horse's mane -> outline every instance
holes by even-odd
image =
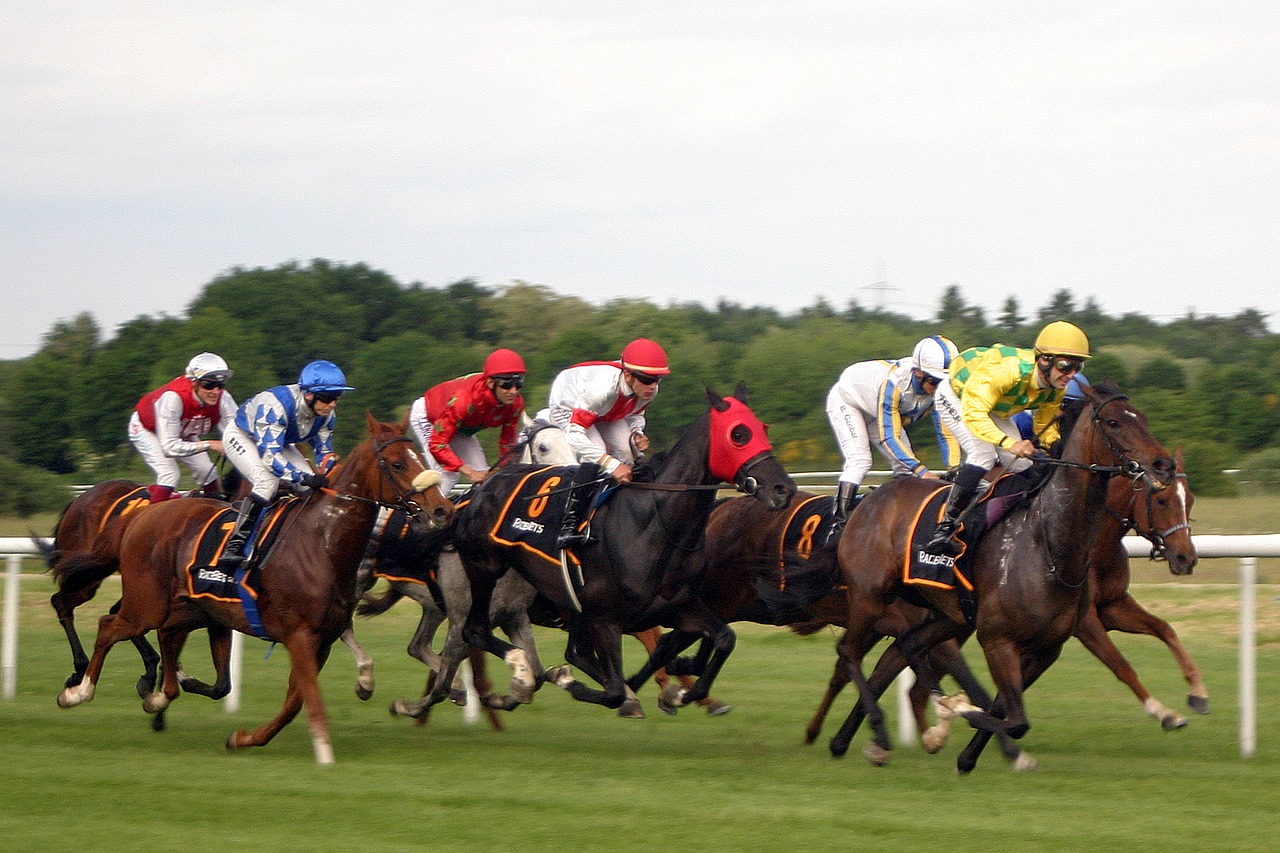
[[[1088,404],[1084,398],[1071,398],[1063,400],[1058,418],[1059,430],[1063,443],[1067,439]],[[1113,378],[1108,377],[1092,387],[1105,398],[1110,398],[1124,395]],[[1054,449],[1056,455],[1060,455],[1062,446],[1061,442]]]

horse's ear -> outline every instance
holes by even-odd
[[[379,422],[374,417],[370,409],[366,409],[365,413],[368,429],[370,433],[376,435],[378,430]]]
[[[1178,446],[1175,450],[1174,457],[1177,471],[1184,471],[1184,452],[1182,447]]]
[[[717,393],[707,386],[704,385],[710,405],[717,411],[722,412],[726,411],[729,407],[728,403]]]
[[[409,410],[407,410],[398,424],[398,429],[401,434],[407,434],[409,427],[409,419],[410,415]]]
[[[744,404],[748,404],[748,395],[746,381],[741,379],[735,389],[733,396]]]

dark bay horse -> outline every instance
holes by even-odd
[[[959,713],[978,730],[957,761],[960,772],[970,772],[991,736],[1000,732],[1018,740],[1030,728],[1021,696],[1056,659],[1088,608],[1089,553],[1106,517],[1107,475],[1124,475],[1154,494],[1175,480],[1176,466],[1169,453],[1151,436],[1144,417],[1111,382],[1085,390],[1085,409],[1067,437],[1055,469],[1037,495],[992,526],[977,544],[971,568],[977,601],[976,632],[998,692],[989,709],[964,709]],[[832,754],[843,756],[863,714],[873,727],[874,741],[867,753],[874,763],[885,763],[891,748],[877,699],[897,671],[871,686],[862,671],[862,640],[873,632],[876,620],[893,599],[903,595],[927,605],[933,612],[926,621],[897,640],[886,655],[896,650],[932,687],[937,682],[920,653],[945,639],[963,639],[971,631],[954,590],[903,583],[901,559],[909,552],[913,517],[938,484],[911,478],[897,478],[868,495],[853,514],[837,548],[843,578],[849,589],[848,631],[839,651],[860,694],[859,702],[831,743]]]
[[[826,546],[821,514],[809,502],[818,495],[798,490],[782,513],[772,511],[749,498],[730,498],[717,504],[707,526],[707,567],[696,592],[725,622],[744,621],[786,626],[805,636],[828,626],[845,627],[849,608],[834,546]],[[936,672],[951,675],[969,695],[986,702],[986,692],[965,661],[956,641],[947,641],[928,651]],[[875,631],[865,639],[864,655],[883,637],[898,637],[922,620],[925,610],[902,601],[893,601],[875,623]],[[815,741],[829,707],[847,682],[847,668],[837,662],[824,703],[806,729],[806,743]],[[783,554],[781,542],[793,519],[802,532],[792,554]],[[922,681],[913,686],[913,706],[921,720],[929,691]],[[926,748],[935,753],[946,742],[944,733],[926,736]]]
[[[103,581],[116,571],[115,562],[94,554],[95,545],[112,537],[107,528],[122,524],[131,514],[150,506],[145,484],[127,479],[112,479],[96,484],[77,497],[60,513],[49,544],[33,534],[31,538],[40,550],[57,588],[50,600],[66,636],[73,658],[73,673],[65,680],[65,687],[79,684],[89,660],[75,626],[75,610],[95,597]],[[144,671],[136,686],[139,695],[145,698],[155,687],[160,656],[144,635],[131,638],[143,661]],[[193,678],[184,682],[193,690],[216,699],[225,696],[229,689],[229,680],[209,686]],[[220,484],[224,494],[233,492],[244,484],[243,478],[233,468]],[[159,732],[165,728],[164,713],[152,717],[152,727]],[[196,490],[186,496],[201,496]],[[213,649],[216,660],[220,651]]]
[[[702,539],[719,483],[730,482],[771,508],[782,509],[796,489],[793,482],[773,456],[763,426],[747,406],[745,385],[740,384],[731,398],[708,391],[709,411],[688,427],[669,453],[653,462],[653,482],[624,484],[596,510],[591,525],[595,541],[574,550],[581,563],[581,589],[565,583],[570,573],[517,546],[496,542],[489,533],[529,470],[526,465],[498,471],[476,489],[473,500],[459,512],[452,535],[470,581],[473,602],[463,631],[466,642],[504,659],[513,670],[513,693],[535,688],[523,651],[494,637],[487,615],[495,583],[509,570],[515,570],[560,612],[568,615],[566,660],[604,687],[598,691],[574,679],[566,665],[547,674],[576,699],[616,708],[654,672],[700,638],[707,639],[712,650],[705,672],[690,690],[673,698],[676,707],[704,698],[735,642],[733,631],[689,589],[703,569]],[[620,635],[661,625],[671,626],[640,673],[624,681]],[[426,708],[443,698],[452,670],[423,701]]]
[[[1190,574],[1198,559],[1191,535],[1189,514],[1195,499],[1186,482],[1181,450],[1175,453],[1177,475],[1172,483],[1156,493],[1124,477],[1111,477],[1107,490],[1106,515],[1089,558],[1091,596],[1089,604],[1073,634],[1121,680],[1130,687],[1146,711],[1168,731],[1187,725],[1186,717],[1165,706],[1148,692],[1131,665],[1106,633],[1115,630],[1158,637],[1170,647],[1191,689],[1187,704],[1198,713],[1208,713],[1208,696],[1200,671],[1168,622],[1148,612],[1128,591],[1130,576],[1129,559],[1122,540],[1130,529],[1152,543],[1152,559],[1167,560],[1172,575]],[[953,717],[941,714],[936,725],[928,726],[923,716],[921,681],[917,681],[913,693],[913,712],[931,753],[944,746]],[[838,661],[825,697],[807,730],[807,740],[814,740],[835,697],[849,681],[848,668]],[[1030,767],[1029,758],[1012,742],[1001,742],[1008,757]],[[965,687],[981,705],[983,695]],[[821,625],[804,627],[811,631]]]
[[[366,412],[370,437],[356,446],[336,471],[331,486],[309,496],[284,522],[281,531],[260,565],[256,605],[264,635],[286,647],[292,667],[284,705],[275,719],[255,731],[234,731],[225,742],[229,749],[266,745],[306,705],[316,761],[325,764],[333,762],[328,722],[317,679],[335,641],[349,625],[356,600],[356,573],[380,508],[399,507],[421,522],[441,527],[451,519],[454,505],[438,490],[439,476],[427,470],[405,433],[407,423],[380,423]],[[162,657],[162,689],[143,701],[149,713],[165,707],[179,694],[176,660],[184,640],[192,630],[221,628],[253,632],[239,602],[186,595],[185,571],[202,532],[227,506],[221,502],[190,499],[166,502],[134,515],[122,531],[118,554],[124,594],[118,612],[102,618],[94,652],[81,684],[64,689],[58,704],[67,708],[92,699],[106,653],[118,642],[156,628]]]

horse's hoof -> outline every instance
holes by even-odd
[[[935,754],[941,750],[947,743],[948,737],[940,731],[938,726],[928,728],[925,732],[921,734],[921,745],[928,754]]]
[[[1206,715],[1210,713],[1209,698],[1192,695],[1188,695],[1188,706],[1195,712],[1199,714]]]
[[[169,698],[163,693],[148,693],[143,699],[143,708],[146,713],[151,714],[156,714],[166,709],[169,704]]]
[[[1013,764],[1013,770],[1020,772],[1030,772],[1038,770],[1038,762],[1025,751],[1021,751],[1018,757]]]
[[[718,701],[714,699],[707,707],[707,714],[711,716],[722,716],[731,712],[732,706]]]
[[[355,689],[355,693],[358,699],[362,701],[367,701],[373,696],[373,689],[358,684]]]
[[[241,739],[244,734],[244,730],[236,730],[229,733],[224,743],[224,748],[228,751],[233,752],[242,749]]]
[[[1160,720],[1163,731],[1173,731],[1181,729],[1187,726],[1189,721],[1185,716],[1175,713],[1164,717]]]
[[[685,697],[688,691],[682,686],[674,684],[669,684],[667,688],[663,690],[659,698],[659,708],[669,715],[675,715],[679,709],[685,705]]]
[[[467,703],[467,693],[465,689],[450,689],[448,697],[451,702],[461,707],[465,707]]]
[[[78,686],[83,678],[83,673],[79,672],[74,672],[66,678],[64,682],[64,687],[68,688]]]
[[[156,679],[145,674],[136,681],[135,689],[141,699],[146,700],[149,695],[152,694],[156,685]]]
[[[546,681],[550,682],[563,689],[567,689],[574,680],[571,667],[566,664],[546,670]]]
[[[162,711],[151,717],[151,727],[154,732],[162,732],[167,730],[167,723],[166,714]]]
[[[869,742],[862,752],[874,766],[885,766],[888,762],[892,754],[891,750],[888,750],[874,742]]]
[[[617,712],[618,716],[631,719],[644,719],[646,716],[642,708],[641,703],[636,699],[632,698],[626,700],[619,708]]]
[[[845,742],[840,742],[833,738],[829,745],[829,750],[834,758],[840,758],[844,757],[848,750],[850,744]]]
[[[80,704],[80,700],[72,694],[70,690],[67,689],[59,693],[56,701],[58,706],[63,709],[74,707]]]
[[[407,717],[418,719],[424,718],[431,707],[422,701],[412,702],[400,699],[397,699],[392,702],[389,708],[390,714],[394,717]]]

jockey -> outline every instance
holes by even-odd
[[[618,482],[630,481],[637,455],[649,450],[649,441],[644,432],[646,422],[644,412],[657,394],[660,381],[670,373],[667,354],[659,344],[646,338],[638,338],[624,346],[619,361],[597,361],[581,363],[562,370],[552,382],[548,408],[538,415],[564,430],[580,465],[565,513],[560,545],[585,544],[586,537],[577,531],[577,517],[583,489],[576,487],[595,478],[601,468]]]
[[[1084,395],[1080,388],[1091,384],[1083,373],[1078,373],[1068,383],[1063,400],[1062,407],[1066,409],[1069,403],[1078,403],[1084,400]],[[1020,437],[1038,443],[1034,432],[1032,412],[1024,410],[1013,416],[1012,420],[1018,428]]]
[[[950,366],[958,351],[954,343],[945,337],[935,335],[918,341],[909,359],[864,361],[852,364],[843,371],[827,396],[827,415],[844,459],[835,502],[834,525],[828,533],[828,543],[838,538],[852,508],[860,485],[872,465],[872,446],[889,461],[894,474],[938,478],[914,453],[905,428],[928,414],[932,417],[935,433],[941,449],[944,470],[959,459],[959,445],[934,408],[934,394],[939,385],[948,382]]]
[[[1014,472],[1030,466],[1026,460],[1037,452],[1036,443],[1022,437],[1012,417],[1022,411],[1033,411],[1032,430],[1046,448],[1059,438],[1056,419],[1069,381],[1078,374],[1090,353],[1088,337],[1076,326],[1063,320],[1047,324],[1037,336],[1033,350],[1000,345],[967,349],[953,362],[950,383],[939,388],[935,399],[940,414],[959,442],[964,454],[964,463],[957,473],[946,506],[945,515],[924,550],[929,554],[956,556],[959,547],[952,539],[958,519],[973,497],[982,478],[998,461]]]
[[[184,374],[145,395],[138,401],[128,423],[128,435],[131,442],[156,475],[155,484],[149,487],[151,503],[155,504],[173,497],[181,476],[179,460],[191,471],[196,483],[207,497],[220,497],[217,472],[208,452],[223,453],[223,442],[218,439],[202,440],[201,436],[216,431],[235,417],[236,400],[224,389],[233,372],[222,358],[214,353],[202,352],[188,362]]]
[[[497,349],[485,359],[482,372],[471,374],[435,385],[414,401],[409,410],[409,426],[423,451],[429,467],[441,473],[440,489],[447,495],[463,475],[473,483],[480,483],[489,475],[489,469],[483,449],[476,433],[485,428],[499,428],[498,451],[500,457],[515,443],[525,408],[521,392],[527,370],[522,358],[511,349]]]
[[[329,361],[317,360],[304,365],[297,383],[273,387],[261,392],[242,404],[223,432],[224,454],[252,485],[252,492],[242,503],[235,527],[227,543],[218,566],[235,566],[245,559],[244,546],[263,509],[274,501],[282,479],[309,491],[327,486],[326,475],[337,461],[332,449],[332,435],[336,420],[336,406],[343,393],[351,390],[341,369]],[[297,446],[305,442],[311,445],[320,473],[315,473]]]

